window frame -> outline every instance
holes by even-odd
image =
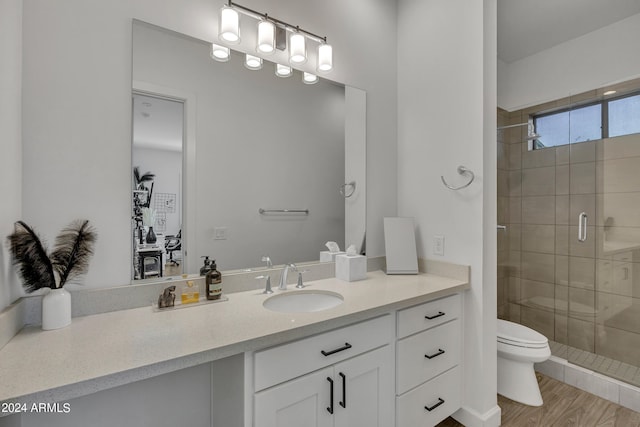
[[[574,110],[596,105],[600,105],[601,109],[601,139],[609,138],[609,102],[631,97],[640,96],[640,90],[634,90],[634,91],[616,96],[612,96],[601,100],[578,103],[562,108],[551,111],[540,113],[535,113],[530,115],[529,119],[533,124],[534,131],[537,131],[537,120],[541,118],[573,111]],[[539,147],[536,143],[531,144],[531,150],[536,150],[557,147],[565,145],[578,144],[582,142],[588,142],[590,141],[573,142],[569,141],[565,144],[546,147]]]

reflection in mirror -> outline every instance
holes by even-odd
[[[321,79],[314,85],[302,84],[302,73],[294,71],[292,78],[275,77],[275,64],[265,61],[262,70],[252,71],[243,66],[244,55],[232,51],[230,62],[220,63],[211,59],[209,43],[134,20],[133,31],[133,89],[154,88],[143,93],[181,99],[184,103],[184,146],[182,159],[184,170],[182,198],[179,187],[176,198],[185,204],[180,226],[182,241],[180,268],[186,273],[197,273],[203,255],[215,259],[220,270],[252,268],[261,265],[261,259],[266,255],[277,265],[286,263],[317,262],[327,240],[338,242],[341,248],[354,243],[363,253],[365,237],[365,105],[364,92]],[[358,182],[346,198],[341,192],[346,182]],[[345,146],[345,139],[359,141],[358,147]],[[141,165],[140,173],[157,172],[146,165]],[[166,232],[172,234],[177,231],[169,228]]]
[[[142,279],[176,275],[182,273],[181,264],[183,259],[181,240],[182,212],[182,197],[183,105],[181,101],[149,96],[134,92],[133,97],[132,137],[133,189],[133,279]]]

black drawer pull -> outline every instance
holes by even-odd
[[[339,375],[342,379],[342,395],[343,395],[342,399],[343,400],[338,403],[344,408],[346,408],[346,375],[341,372],[340,371]]]
[[[428,359],[432,359],[436,357],[445,353],[446,352],[442,349],[439,349],[439,351],[431,355],[426,355],[425,353],[425,357]]]
[[[330,407],[326,408],[329,413],[332,414],[334,413],[334,382],[332,378],[331,377],[327,377],[328,382],[329,380],[330,386]]]
[[[431,316],[429,316],[425,315],[425,319],[431,320],[445,315],[445,313],[441,311],[439,311],[438,314]]]
[[[346,350],[352,348],[352,347],[353,346],[348,343],[344,343],[346,344],[342,347],[334,350],[328,351],[326,351],[322,350],[321,353],[322,355],[327,356]]]
[[[431,407],[425,406],[425,409],[430,412],[431,411],[433,410],[444,403],[446,401],[442,400],[444,399],[438,398],[438,402],[432,406]]]

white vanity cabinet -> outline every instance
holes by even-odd
[[[397,316],[396,373],[396,427],[432,426],[448,417],[461,406],[461,369],[459,365],[461,361],[462,329],[460,316],[462,303],[460,294],[456,294],[448,297],[432,301],[413,307],[398,311]]]
[[[389,314],[381,317],[255,353],[253,357],[254,368],[253,427],[298,427],[307,425],[341,427],[392,427],[394,418],[393,355],[392,343],[393,337],[393,319]]]

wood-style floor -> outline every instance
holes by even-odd
[[[530,407],[513,401],[498,395],[498,404],[502,410],[502,426],[510,427],[531,426],[550,427],[560,426],[583,427],[640,427],[640,413],[636,412],[541,374],[536,373],[544,403],[542,407]],[[452,418],[448,418],[436,427],[455,427],[464,426]]]

